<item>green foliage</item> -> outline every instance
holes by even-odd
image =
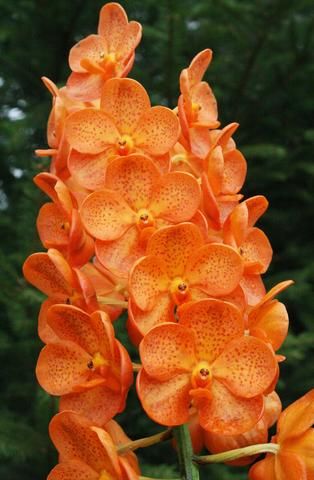
[[[314,105],[313,88],[313,6],[311,0],[259,0],[183,1],[167,0],[133,0],[121,2],[128,12],[130,18],[139,20],[144,26],[144,39],[137,51],[137,61],[131,76],[141,81],[148,90],[154,103],[159,102],[174,107],[178,94],[178,75],[196,53],[207,46],[214,50],[214,60],[207,77],[217,97],[222,124],[237,120],[242,125],[235,137],[248,162],[248,176],[244,192],[246,196],[265,194],[270,201],[270,207],[260,224],[271,240],[274,250],[274,261],[265,278],[268,286],[292,277],[297,283],[281,296],[290,314],[291,332],[281,351],[288,359],[282,366],[279,388],[284,404],[290,403],[312,386],[313,373],[314,317],[312,297],[314,278],[313,235],[313,211],[314,171],[313,156],[314,132],[310,122]],[[45,130],[51,99],[40,80],[40,75],[46,75],[61,86],[68,75],[67,52],[78,39],[94,31],[102,1],[20,0],[14,2],[0,1],[0,54],[1,62],[0,85],[0,157],[1,161],[0,200],[0,225],[1,231],[0,278],[0,363],[1,400],[0,421],[0,477],[12,480],[43,479],[57,459],[47,434],[47,423],[57,408],[56,401],[41,391],[35,384],[34,370],[40,346],[36,331],[37,314],[42,296],[26,284],[21,275],[21,265],[28,254],[41,249],[35,230],[36,215],[43,198],[32,184],[32,177],[48,164],[32,155],[35,147],[45,147]],[[174,457],[167,444],[139,452],[144,474],[159,477],[175,477]],[[142,412],[133,390],[128,400],[128,411],[119,417],[132,439],[160,430]],[[219,465],[202,469],[202,478],[246,479],[245,469],[232,469]],[[122,326],[118,326],[119,334],[125,337]]]

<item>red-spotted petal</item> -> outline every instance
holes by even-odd
[[[147,93],[144,87],[138,82],[132,79],[126,78],[121,79],[117,78],[112,78],[106,82],[102,92],[101,103],[101,107],[110,117],[120,132],[124,134],[131,134],[136,127],[141,117],[146,111],[150,109],[150,101]]]
[[[98,239],[108,241],[117,239],[135,222],[136,218],[134,213],[120,195],[110,190],[103,189],[103,190],[92,193],[84,200],[80,210],[82,221],[85,227],[89,233]]]
[[[225,435],[235,435],[243,433],[249,430],[257,423],[261,416],[263,411],[263,396],[258,396],[250,399],[244,398],[240,398],[234,395],[219,381],[215,380],[212,384],[211,390],[211,398],[204,396],[193,400],[199,412],[199,420],[202,427],[208,431]]]
[[[137,392],[143,407],[149,417],[154,421],[163,425],[170,426],[180,425],[186,423],[189,417],[189,410],[190,398],[189,394],[190,386],[190,374],[184,374],[178,375],[165,382],[160,382],[147,375],[143,368],[137,376]]]
[[[120,135],[113,121],[104,111],[91,108],[87,108],[73,113],[68,116],[65,123],[65,134],[68,141],[72,148],[82,153],[93,154],[97,154],[102,152],[108,147],[115,144],[118,140]]]
[[[179,324],[193,331],[196,339],[195,344],[197,358],[212,363],[223,351],[225,347],[230,341],[243,335],[244,331],[244,321],[241,313],[238,308],[229,303],[217,300],[206,299],[195,302],[187,303],[178,308]]]
[[[190,284],[203,290],[210,295],[215,296],[219,296],[226,295],[232,292],[238,285],[242,276],[243,268],[243,263],[239,254],[232,248],[225,245],[212,243],[205,245],[197,252],[193,249],[195,253],[189,261],[186,271],[186,275]]]
[[[174,112],[166,107],[157,106],[148,110],[142,116],[133,134],[133,137],[137,147],[146,151],[151,155],[155,155],[156,156],[165,154],[172,148],[177,141],[179,136],[179,122]]]
[[[154,327],[144,336],[139,349],[142,364],[147,374],[155,379],[162,381],[170,380],[174,376],[183,373],[191,371],[196,362],[195,349],[195,344],[193,332],[185,326],[174,323],[164,323]]]
[[[267,389],[272,382],[276,374],[277,368],[277,362],[275,356],[269,347],[263,342],[253,337],[246,336],[234,340],[230,342],[221,354],[215,361],[213,365],[213,376],[220,379],[228,388],[233,394],[240,397],[251,398],[261,394]]]

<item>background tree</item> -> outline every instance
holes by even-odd
[[[310,120],[314,105],[313,87],[314,73],[314,16],[312,0],[261,0],[181,1],[169,0],[121,1],[131,19],[140,21],[144,28],[144,38],[138,50],[132,77],[140,80],[151,94],[152,102],[174,107],[178,96],[178,75],[198,51],[210,46],[214,52],[214,60],[207,77],[217,97],[222,124],[237,120],[241,126],[235,137],[248,162],[248,174],[245,195],[265,194],[270,201],[270,208],[264,217],[262,226],[271,240],[274,251],[274,260],[270,271],[266,275],[267,286],[292,277],[297,283],[282,295],[291,319],[290,334],[281,352],[288,358],[282,366],[279,391],[286,405],[312,387],[314,333],[312,291],[314,273],[312,204],[314,169],[312,157],[314,133]],[[12,480],[44,479],[55,461],[55,454],[47,434],[47,425],[57,406],[56,402],[39,388],[35,380],[34,369],[40,346],[37,336],[37,317],[41,295],[25,283],[21,273],[21,265],[28,254],[41,248],[35,232],[35,220],[39,206],[44,198],[32,184],[32,178],[45,164],[45,160],[34,158],[33,149],[46,145],[45,130],[51,99],[39,78],[44,74],[61,86],[69,73],[67,62],[68,51],[77,40],[96,30],[98,13],[104,1],[75,0],[71,2],[40,0],[18,0],[12,3],[0,0],[0,99],[0,157],[1,161],[0,200],[1,251],[0,256],[1,284],[0,363],[1,400],[0,415],[0,477]],[[139,453],[144,475],[173,476],[176,472],[170,464],[168,446],[162,446]],[[157,429],[142,413],[135,395],[130,395],[127,414],[121,415],[121,422],[131,437],[152,433]],[[246,479],[245,469],[231,470],[217,465],[217,478]],[[206,468],[201,475],[206,479]]]

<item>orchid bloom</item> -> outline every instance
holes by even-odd
[[[94,241],[86,232],[82,224],[75,200],[73,196],[65,184],[57,176],[47,173],[41,173],[34,178],[35,184],[51,197],[54,203],[45,203],[40,210],[37,219],[37,228],[42,244],[47,248],[56,248],[62,253],[72,266],[81,266],[85,264],[94,253]]]
[[[191,223],[183,223],[178,225],[159,229],[150,239],[148,243],[146,256],[137,261],[130,272],[129,283],[129,289],[131,301],[129,309],[129,330],[138,330],[141,335],[145,334],[150,327],[162,321],[174,321],[174,306],[195,299],[207,297],[226,297],[236,289],[242,276],[243,268],[241,256],[229,246],[214,243],[205,244],[198,226]]]
[[[70,51],[69,58],[69,64],[72,71],[67,83],[67,90],[70,95],[77,99],[85,101],[100,98],[102,87],[108,79],[115,77],[126,77],[133,65],[135,54],[135,49],[141,40],[142,28],[138,22],[133,21],[129,22],[125,11],[118,3],[108,3],[101,8],[97,35],[90,35],[77,43]]]
[[[98,424],[102,424],[109,420],[117,413],[124,409],[126,396],[132,381],[132,366],[127,353],[123,346],[115,339],[114,332],[110,319],[104,312],[97,311],[89,315],[82,310],[70,305],[52,305],[48,311],[46,320],[56,336],[55,340],[44,347],[39,356],[36,371],[37,378],[41,386],[50,394],[62,396],[60,404],[61,410],[73,410],[83,414]]]
[[[277,454],[267,454],[265,458],[251,467],[249,474],[250,480],[311,480],[314,476],[314,430],[312,427],[314,423],[314,388],[306,394],[285,409],[280,416],[277,425],[277,433],[272,439],[272,443],[279,445]]]
[[[140,354],[143,367],[137,377],[137,389],[143,408],[154,421],[166,425],[180,425],[188,421],[190,403],[198,410],[200,425],[206,430],[227,435],[243,433],[253,427],[258,421],[263,413],[264,403],[263,395],[275,377],[277,364],[274,354],[266,344],[258,339],[244,335],[244,321],[239,309],[230,303],[212,299],[206,299],[185,304],[178,308],[179,323],[162,323],[152,328],[145,336],[140,345]]]
[[[133,79],[124,79],[114,78],[107,81],[102,91],[100,109],[88,108],[72,113],[65,121],[65,136],[71,147],[75,152],[75,162],[70,155],[69,162],[71,171],[83,169],[77,176],[78,180],[86,175],[90,175],[94,172],[99,178],[98,183],[105,179],[105,171],[109,160],[118,156],[124,156],[134,153],[141,153],[154,157],[161,156],[168,153],[178,139],[179,133],[179,123],[175,114],[168,108],[161,106],[152,107],[147,93],[143,86]]]
[[[109,428],[95,426],[91,421],[76,413],[68,411],[62,412],[54,416],[49,425],[49,430],[51,438],[60,455],[60,462],[50,473],[47,480],[116,480],[139,480],[139,470],[135,455],[119,455],[114,442],[115,438],[122,439],[122,433],[118,431],[115,425],[107,424]]]
[[[106,188],[90,194],[81,205],[80,213],[86,230],[96,239],[96,254],[99,261],[108,269],[118,275],[127,276],[130,269],[136,260],[145,255],[147,242],[152,233],[162,226],[191,220],[196,213],[201,201],[200,187],[194,177],[189,174],[181,172],[173,172],[162,175],[150,159],[141,155],[135,154],[117,159],[109,164],[106,175]]]

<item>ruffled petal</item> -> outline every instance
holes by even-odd
[[[128,23],[128,19],[125,11],[122,6],[116,3],[109,3],[104,5],[100,11],[99,21],[98,28],[98,34],[104,37],[108,44],[108,51],[115,51],[117,46],[120,42],[123,35],[126,27]]]
[[[40,210],[37,219],[36,224],[40,239],[45,248],[54,248],[63,247],[67,245],[69,240],[69,233],[65,226],[69,225],[69,219],[62,208],[55,204],[51,203],[45,203]]]
[[[259,309],[259,313],[252,318],[249,314],[248,326],[250,334],[270,343],[275,351],[280,348],[287,335],[289,322],[288,315],[285,305],[275,300],[268,303]]]
[[[100,99],[101,95],[102,88],[105,82],[105,78],[102,74],[96,73],[80,73],[72,72],[68,78],[66,86],[67,92],[69,96],[76,100],[84,102],[93,100]]]
[[[221,189],[222,193],[227,194],[233,194],[238,193],[241,189],[245,180],[246,175],[247,171],[247,164],[245,158],[239,150],[235,149],[225,153],[224,156],[224,164],[223,179]]]
[[[269,454],[263,459],[256,463],[250,468],[249,473],[249,480],[281,480],[276,476],[275,469],[275,464],[276,458],[274,454]]]

